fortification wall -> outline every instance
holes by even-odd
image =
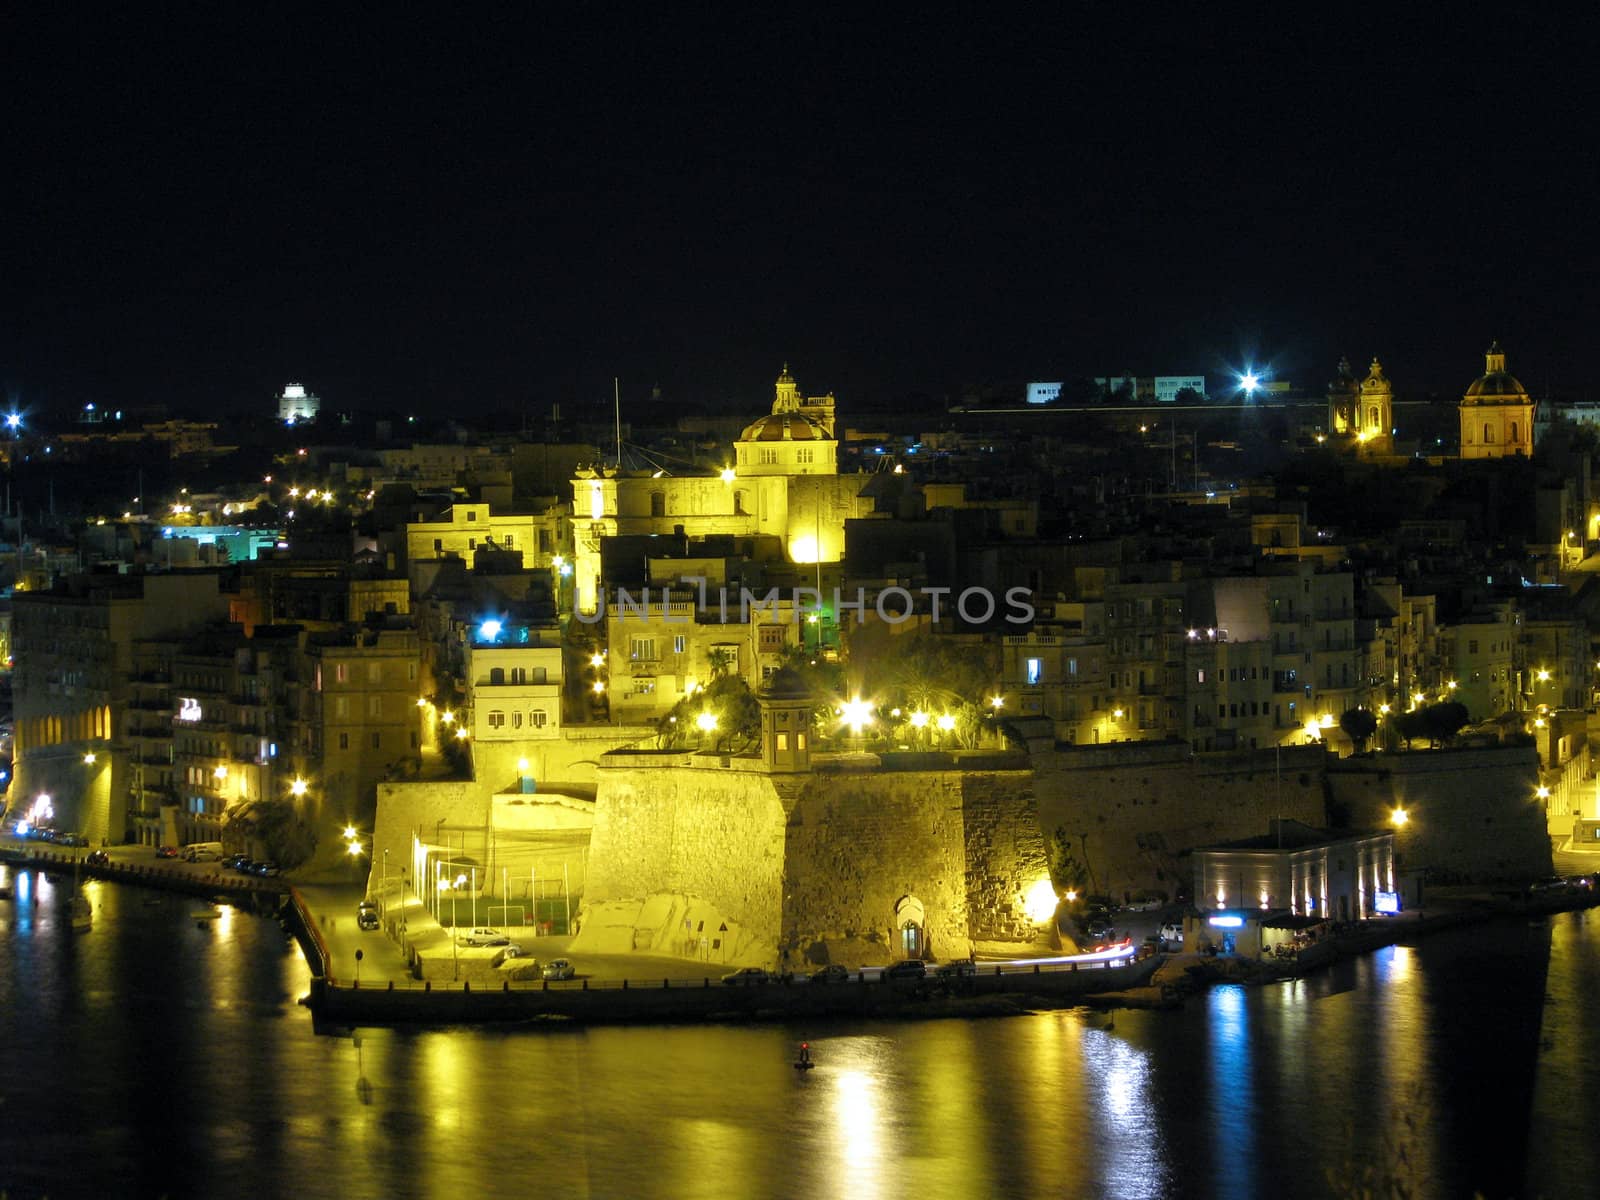
[[[964,858],[963,785],[959,772],[864,772],[807,775],[793,804],[787,828],[786,891],[782,944],[791,965],[835,962],[852,966],[883,963],[907,957],[899,929],[906,920],[916,920],[923,928],[927,952],[936,958],[965,957],[970,951],[967,902],[967,865]]]
[[[774,965],[783,895],[784,812],[769,778],[755,771],[663,764],[655,767],[601,767],[584,905],[573,952],[614,953],[634,951],[687,956],[725,965]]]
[[[1031,887],[1050,877],[1030,771],[966,773],[960,777],[964,831],[969,935],[975,940],[990,942],[1038,942],[1049,939],[1049,932],[1027,917],[1023,901]]]
[[[1407,823],[1395,829],[1397,868],[1428,870],[1431,882],[1527,881],[1552,874],[1552,854],[1543,805],[1535,793],[1539,783],[1537,750],[1531,746],[1418,751],[1342,759],[1328,769],[1330,806],[1354,828],[1392,828],[1391,817],[1397,807],[1407,811]]]
[[[1278,815],[1318,827],[1325,825],[1324,773],[1331,757],[1321,745],[1219,755],[1190,756],[1167,744],[1131,744],[1082,750],[1057,748],[1033,755],[1034,789],[1041,831],[1047,846],[1058,828],[1071,840],[1073,856],[1088,866],[1093,889],[1122,899],[1124,893],[1148,889],[1172,893],[1189,878],[1179,857],[1194,847],[1261,835]]]

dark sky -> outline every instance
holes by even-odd
[[[1177,21],[1155,6],[1073,6],[1046,23],[911,6],[879,14],[797,5],[776,18],[753,6],[560,7],[506,21],[482,11],[411,21],[225,4],[161,26],[129,11],[17,19],[6,30],[4,158],[0,165],[0,385],[38,408],[159,400],[240,409],[299,379],[335,405],[440,411],[607,403],[614,374],[627,400],[658,382],[670,397],[763,404],[784,359],[806,387],[866,405],[922,391],[943,397],[967,382],[1123,371],[1217,373],[1250,357],[1302,385],[1325,381],[1340,354],[1382,357],[1401,391],[1460,392],[1497,336],[1529,389],[1595,395],[1595,72],[1580,57],[1592,34],[1529,8],[1500,7],[1492,24],[1443,8],[1296,24],[1286,5],[1244,17],[1223,5]]]

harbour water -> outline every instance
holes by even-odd
[[[1415,1196],[1577,1197],[1600,1191],[1600,1034],[1583,1004],[1600,991],[1600,911],[1476,926],[1374,953],[1304,980],[1257,989],[1216,988],[1177,1012],[1050,1012],[1014,1018],[791,1027],[369,1029],[319,1037],[301,1006],[309,972],[278,923],[225,908],[216,920],[193,920],[194,901],[106,883],[85,883],[96,910],[93,933],[72,935],[65,907],[71,880],[5,870],[16,898],[0,901],[0,1080],[0,1184],[10,1196],[485,1196],[512,1192],[577,1197],[1344,1196],[1397,1179]],[[799,1041],[810,1041],[817,1069],[799,1073],[791,1067]]]

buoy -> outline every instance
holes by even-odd
[[[811,1058],[809,1043],[802,1042],[796,1060],[793,1065],[796,1070],[802,1072],[812,1070],[815,1065]]]

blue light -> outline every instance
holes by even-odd
[[[481,640],[492,643],[497,639],[503,629],[502,622],[496,619],[489,619],[482,622],[479,627],[479,633]]]
[[[1244,924],[1244,918],[1236,915],[1217,915],[1209,918],[1208,924],[1213,927],[1220,928],[1241,928]]]
[[[1375,911],[1381,914],[1397,914],[1400,910],[1400,899],[1398,894],[1393,892],[1376,892],[1375,897]]]

